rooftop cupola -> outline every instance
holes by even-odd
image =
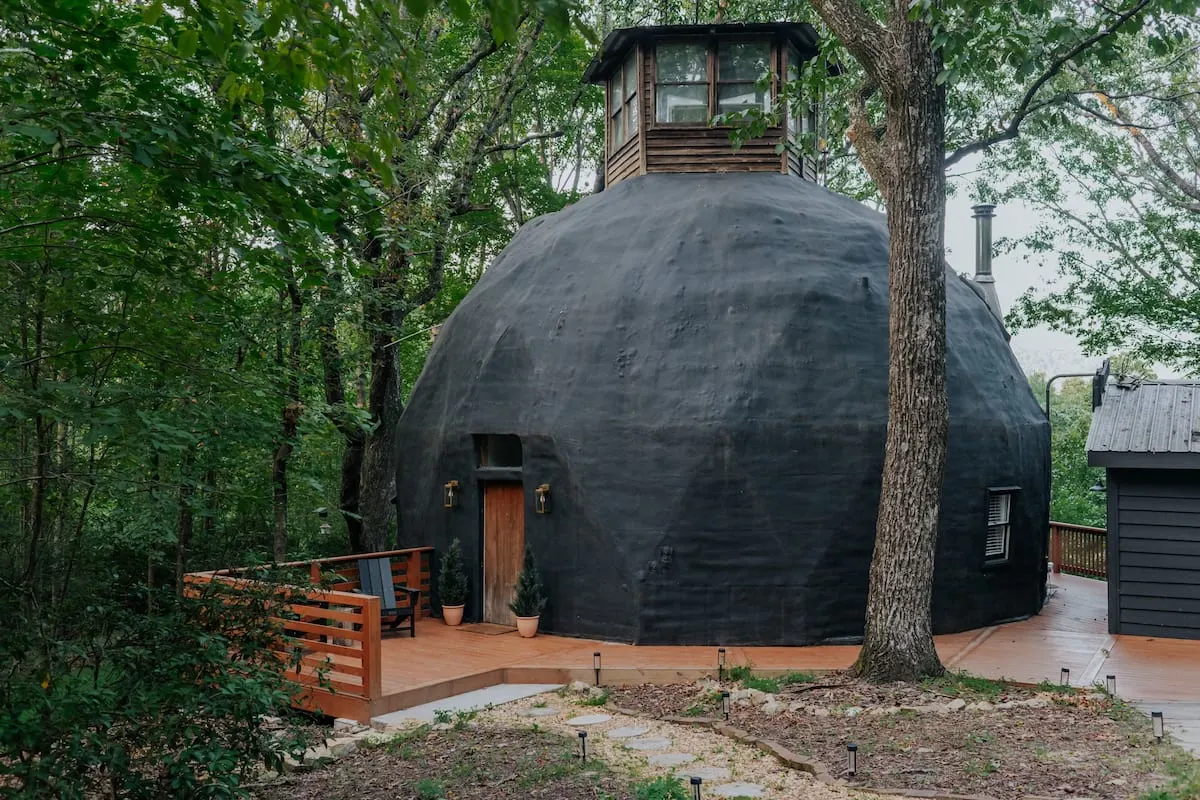
[[[818,172],[815,159],[799,156],[796,148],[778,148],[783,141],[797,142],[817,125],[817,103],[808,103],[804,114],[793,114],[791,108],[782,109],[780,124],[734,150],[730,140],[731,126],[711,124],[717,116],[758,107],[770,111],[779,99],[781,85],[818,54],[816,30],[808,23],[716,23],[627,28],[612,31],[585,72],[584,81],[605,86],[605,182],[607,186],[634,175],[669,172],[776,172],[816,181]],[[769,85],[759,79],[769,74]]]

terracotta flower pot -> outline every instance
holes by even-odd
[[[532,617],[517,617],[516,621],[519,635],[524,638],[530,638],[536,635],[539,623],[540,616],[534,616]]]
[[[457,605],[442,605],[442,616],[446,625],[451,626],[458,626],[462,621],[464,610],[464,604]]]

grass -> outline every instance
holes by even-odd
[[[739,665],[727,668],[726,673],[731,681],[738,683],[744,688],[757,690],[765,693],[776,694],[784,687],[797,684],[810,683],[815,681],[816,677],[813,673],[805,672],[792,672],[776,677],[754,675],[752,665]]]
[[[1165,765],[1170,780],[1166,785],[1140,795],[1138,800],[1200,800],[1200,760],[1181,755],[1168,760]]]
[[[397,755],[402,759],[411,759],[416,751],[417,747],[421,744],[431,731],[431,726],[424,724],[413,729],[396,733],[391,738],[377,744],[363,744],[365,748],[379,747]]]
[[[1006,682],[983,678],[963,672],[948,671],[943,675],[937,678],[928,678],[922,681],[922,689],[929,691],[934,691],[956,697],[971,698],[993,699],[1003,694],[1008,688]]]

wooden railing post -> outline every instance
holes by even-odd
[[[410,587],[421,589],[423,595],[428,596],[428,587],[422,585],[421,572],[421,551],[414,551],[409,553],[407,557],[406,574],[406,582]],[[413,610],[414,616],[414,620],[421,616],[420,602],[417,607]]]
[[[321,570],[320,561],[315,560],[310,563],[310,582],[314,585],[319,585],[321,578]]]
[[[380,601],[377,596],[365,596],[362,611],[364,616],[362,649],[363,685],[368,700],[374,700],[382,696],[381,635]]]
[[[1056,525],[1051,525],[1051,560],[1053,567],[1053,573],[1058,573],[1061,571],[1062,549],[1062,530]]]

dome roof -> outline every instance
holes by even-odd
[[[554,487],[554,513],[526,524],[526,540],[539,556],[550,588],[549,630],[656,642],[803,643],[860,634],[887,417],[887,237],[885,217],[849,199],[788,176],[761,173],[640,176],[524,226],[443,327],[402,419],[400,489],[405,544],[478,538],[478,516],[445,514],[438,501],[441,482],[475,475],[474,435],[502,433],[520,435],[525,451],[522,478],[528,492],[543,482]],[[995,317],[974,289],[947,271],[948,361],[951,439],[935,591],[935,622],[941,630],[961,629],[1036,612],[1042,602],[1047,511],[1048,427]],[[989,487],[1021,487],[1012,511],[1012,556],[1002,569],[982,569]]]

